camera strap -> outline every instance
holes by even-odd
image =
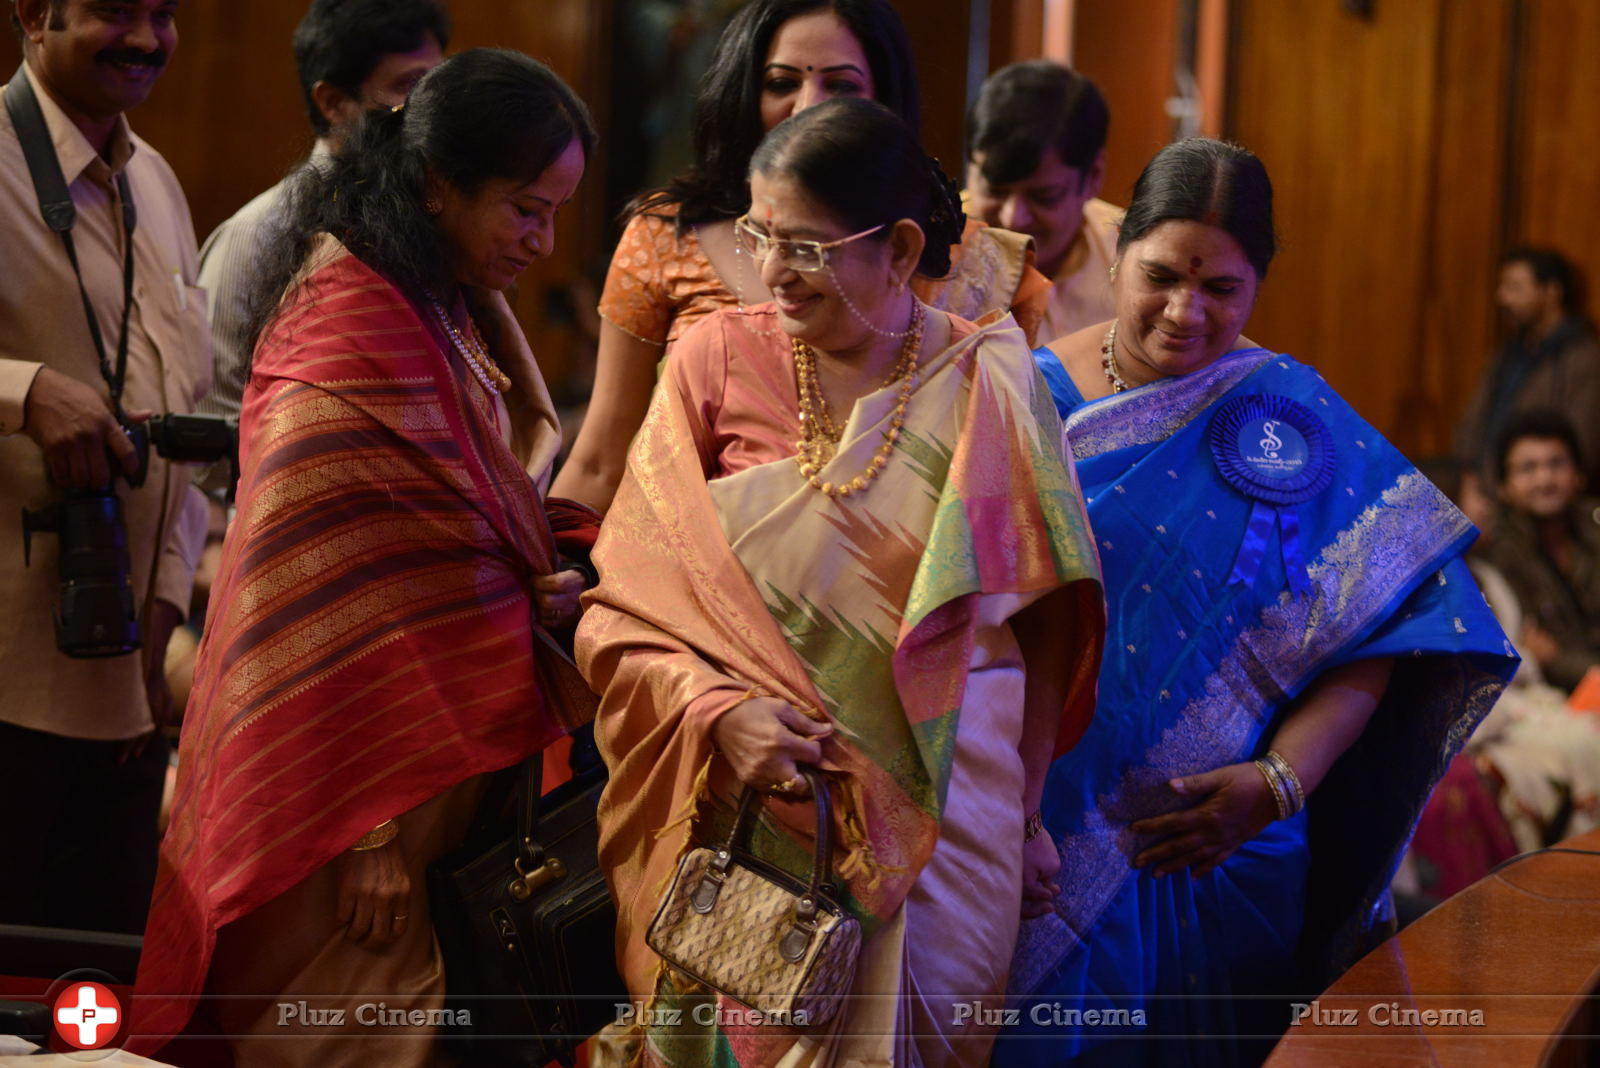
[[[134,279],[134,256],[133,237],[136,224],[136,211],[125,169],[114,177],[121,201],[124,232],[123,305],[115,369],[110,363],[98,321],[86,290],[71,233],[77,214],[39,104],[25,67],[20,67],[4,90],[4,103],[18,137],[30,173],[43,218],[49,228],[60,235],[76,277],[88,326],[98,354],[101,373],[109,388],[113,409],[120,422],[127,423],[120,401],[125,380]]]

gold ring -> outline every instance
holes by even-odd
[[[770,785],[770,790],[779,793],[790,793],[794,788],[794,781],[790,779]]]

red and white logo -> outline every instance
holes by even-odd
[[[77,1049],[96,1049],[110,1042],[116,1034],[122,1019],[122,1009],[116,995],[105,986],[92,982],[73,983],[57,997],[53,1009],[56,1031],[65,1042]]]

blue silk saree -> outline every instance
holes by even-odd
[[[1464,516],[1309,367],[1261,348],[1231,352],[1204,370],[1088,403],[1041,357],[1042,369],[1063,412],[1104,570],[1109,622],[1095,717],[1083,739],[1049,770],[1042,814],[1064,860],[1054,914],[1024,924],[1010,978],[1019,1025],[1003,1031],[994,1064],[1230,1064],[1257,1061],[1289,1022],[1288,997],[1313,994],[1388,931],[1388,885],[1430,790],[1510,677],[1516,658],[1460,557],[1477,533]],[[1360,659],[1394,657],[1393,679],[1367,726],[1297,817],[1274,823],[1212,873],[1156,878],[1130,864],[1144,846],[1128,825],[1182,805],[1167,780],[1259,757],[1293,702],[1326,670]],[[1213,450],[1212,424],[1231,408],[1264,402],[1297,404],[1329,447],[1331,476],[1319,492],[1292,507],[1287,521],[1257,525],[1258,505],[1229,479]]]

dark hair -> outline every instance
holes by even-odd
[[[1502,267],[1515,263],[1525,264],[1538,284],[1542,286],[1553,284],[1558,286],[1561,294],[1560,305],[1564,313],[1573,314],[1580,305],[1578,276],[1570,261],[1555,250],[1541,247],[1522,246],[1511,249],[1501,257],[1500,263]]]
[[[306,165],[290,182],[284,221],[263,252],[251,298],[252,337],[260,334],[320,233],[332,234],[365,263],[419,302],[450,290],[447,250],[435,220],[424,210],[425,184],[430,173],[467,195],[493,179],[536,180],[576,139],[588,157],[597,139],[586,105],[550,69],[518,51],[476,48],[450,57],[421,80],[402,109],[367,112],[344,148],[327,161]]]
[[[908,218],[920,225],[927,240],[916,270],[925,275],[940,277],[950,270],[950,246],[959,242],[964,224],[957,188],[924,153],[911,126],[881,104],[860,98],[835,98],[789,117],[772,130],[762,142],[750,162],[750,172],[793,177],[803,189],[824,205],[850,233]],[[865,240],[887,240],[887,231]]]
[[[968,160],[982,152],[981,174],[992,185],[1002,185],[1023,180],[1037,169],[1046,150],[1054,148],[1062,163],[1087,174],[1106,143],[1110,115],[1104,96],[1093,82],[1055,61],[1040,59],[1012,64],[995,73],[985,82],[968,115],[965,150]]]
[[[751,158],[764,135],[760,111],[764,65],[772,40],[785,22],[816,11],[833,10],[860,44],[870,67],[875,99],[917,129],[919,124],[918,95],[913,57],[903,23],[888,0],[754,0],[739,10],[720,36],[712,63],[701,82],[694,105],[694,162],[690,170],[661,189],[635,198],[625,210],[624,216],[670,204],[678,205],[678,228],[741,215],[749,206],[747,175]]]
[[[48,0],[47,9],[51,18],[47,28],[58,31],[65,29],[64,12],[66,0]],[[11,0],[10,22],[13,30],[20,40],[25,41],[25,34],[17,10],[17,0]]]
[[[1164,221],[1178,220],[1195,221],[1217,226],[1235,239],[1260,280],[1264,278],[1277,246],[1272,219],[1272,187],[1264,165],[1252,152],[1236,144],[1205,138],[1192,138],[1168,144],[1146,165],[1135,185],[1132,200],[1121,224],[1117,245],[1118,256]]]
[[[1580,471],[1584,469],[1584,456],[1577,433],[1570,420],[1560,411],[1549,408],[1531,408],[1512,414],[1502,425],[1495,442],[1496,471],[1500,482],[1505,481],[1509,455],[1513,447],[1521,441],[1529,439],[1556,440],[1566,446],[1574,464]]]
[[[318,136],[328,135],[331,126],[316,105],[312,90],[318,82],[326,82],[353,99],[359,99],[361,87],[387,55],[412,52],[422,47],[430,33],[443,51],[448,45],[451,29],[449,16],[437,0],[314,0],[294,31],[293,50],[308,117]]]

